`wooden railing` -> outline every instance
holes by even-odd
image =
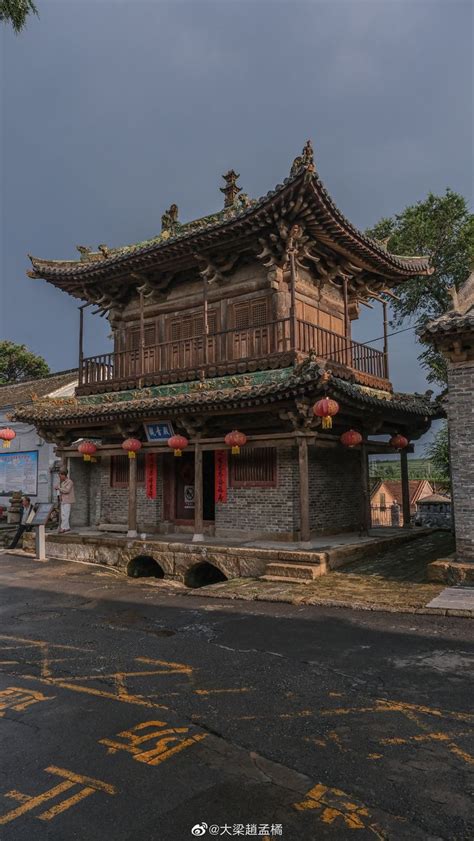
[[[383,352],[359,343],[317,325],[298,319],[293,327],[291,318],[271,322],[261,326],[227,330],[205,336],[199,336],[147,346],[140,350],[115,352],[82,359],[79,368],[79,386],[90,386],[151,377],[155,375],[227,363],[266,359],[269,355],[295,351],[309,352],[314,350],[323,359],[347,366],[378,378],[386,378],[385,356]]]

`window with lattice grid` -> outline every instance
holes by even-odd
[[[204,335],[204,315],[187,316],[179,319],[173,319],[170,324],[170,341],[176,341],[183,339],[187,339]],[[216,333],[216,313],[211,311],[208,315],[208,325],[209,333]]]
[[[152,346],[156,344],[156,329],[154,323],[145,326],[144,336],[145,342],[145,346]]]
[[[129,460],[128,455],[111,456],[110,473],[110,486],[116,488],[127,488],[129,483]],[[143,485],[145,481],[145,458],[143,453],[138,453],[137,457],[137,484]]]
[[[251,327],[262,326],[267,323],[267,303],[266,299],[259,299],[255,301],[248,301],[240,303],[234,305],[234,328],[238,330],[243,330]]]
[[[242,449],[240,455],[232,457],[231,461],[230,482],[231,487],[239,488],[252,487],[275,487],[277,483],[277,459],[276,448],[267,447],[265,448],[256,448]]]
[[[128,335],[129,341],[129,350],[138,350],[140,346],[140,331],[137,329],[135,329],[130,331]]]

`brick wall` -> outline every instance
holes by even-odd
[[[126,525],[128,517],[128,488],[115,488],[110,485],[110,458],[102,458],[100,476],[100,522],[105,524],[109,523]],[[157,493],[156,499],[148,499],[144,485],[137,486],[137,523],[139,532],[148,532],[158,529],[162,516],[162,504],[163,492],[161,459],[157,459],[158,470]]]
[[[359,450],[344,450],[337,448],[326,449],[311,447],[309,451],[310,518],[310,527],[312,531],[323,533],[358,530],[362,520],[361,459]]]
[[[70,523],[72,528],[93,525],[96,523],[96,506],[100,499],[98,499],[99,472],[100,468],[99,464],[92,464],[76,457],[69,460],[69,477],[74,481],[75,502],[71,508],[71,512]]]
[[[450,435],[450,454],[452,481],[452,492],[456,538],[456,550],[457,560],[464,562],[474,562],[474,460],[473,456],[474,424],[474,360],[458,363],[451,363],[448,359],[448,415]]]
[[[265,534],[272,533],[292,535],[299,529],[299,516],[298,501],[299,495],[297,449],[277,449],[277,486],[273,488],[228,488],[228,499],[226,504],[216,504],[216,536],[222,536],[250,532],[254,534]]]

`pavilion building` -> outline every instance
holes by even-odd
[[[79,384],[74,397],[39,400],[15,410],[15,419],[32,422],[68,464],[77,489],[72,525],[122,529],[130,534],[190,532],[199,541],[203,536],[286,539],[307,542],[311,535],[367,529],[370,523],[368,454],[395,452],[389,441],[397,435],[412,443],[444,412],[428,395],[395,393],[390,381],[387,335],[387,303],[406,280],[432,271],[425,257],[399,257],[355,228],[336,207],[316,173],[311,146],[308,142],[283,183],[257,201],[242,193],[233,169],[225,175],[223,210],[188,223],[181,222],[176,204],[163,214],[161,233],[153,239],[123,248],[79,248],[80,259],[70,261],[33,258],[29,277],[42,279],[80,300]],[[109,319],[114,343],[112,352],[85,358],[82,347],[83,312],[88,305]],[[351,328],[362,304],[380,301],[386,336],[381,350],[353,340]],[[409,523],[407,454],[413,445],[401,449],[403,506]],[[313,411],[314,404],[326,397],[331,400],[332,428]],[[234,456],[224,437],[236,429],[247,441]],[[188,441],[180,457],[175,457],[167,442],[175,434]],[[96,447],[92,461],[84,461],[77,445],[86,439]],[[139,457],[127,458],[122,445],[132,438]]]

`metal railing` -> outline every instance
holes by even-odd
[[[297,318],[293,325],[291,317],[258,326],[223,331],[165,342],[134,350],[117,351],[82,359],[79,366],[79,385],[83,386],[141,378],[167,372],[173,372],[226,363],[265,359],[270,355],[292,351],[315,352],[326,361],[341,364],[378,378],[386,378],[386,360],[383,352],[357,342],[314,324]]]

